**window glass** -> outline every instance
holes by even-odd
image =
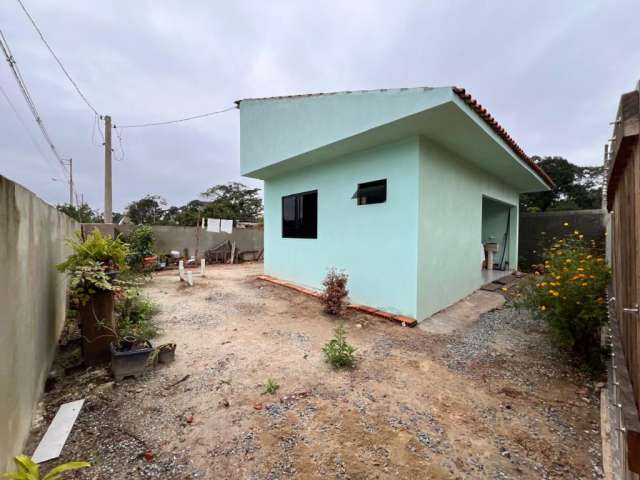
[[[317,191],[311,191],[287,196],[282,198],[282,236],[285,238],[317,238]]]

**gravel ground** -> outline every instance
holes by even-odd
[[[432,335],[352,311],[344,315],[349,342],[358,348],[356,369],[336,372],[325,363],[321,349],[332,335],[337,322],[323,313],[319,301],[254,279],[262,271],[259,264],[210,267],[206,278],[196,278],[196,286],[188,288],[173,275],[156,276],[145,290],[161,307],[160,320],[166,332],[159,342],[174,341],[178,346],[174,364],[152,368],[140,378],[114,382],[107,369],[75,370],[54,384],[44,396],[26,452],[32,452],[60,403],[86,397],[85,405],[59,460],[87,459],[93,467],[67,476],[82,479],[284,479],[297,478],[376,479],[397,478],[412,479],[521,478],[526,479],[601,478],[598,393],[597,385],[572,367],[569,361],[551,345],[544,325],[509,306],[487,313],[466,330],[448,335]],[[271,377],[281,386],[274,395],[263,395],[264,384]]]

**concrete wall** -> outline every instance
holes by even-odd
[[[194,227],[170,226],[152,226],[155,237],[155,251],[161,254],[168,253],[172,250],[183,252],[186,247],[189,251],[189,255],[194,255],[197,243],[196,236],[196,230],[199,236],[199,257],[208,249],[214,247],[227,240],[235,242],[239,252],[250,251],[258,251],[263,249],[263,230],[254,228],[246,229],[233,229],[232,234],[208,232]],[[125,235],[133,229],[134,225],[117,225],[116,229]],[[86,224],[85,228],[93,228],[94,224]],[[100,223],[94,225],[99,227]]]
[[[64,322],[66,310],[66,277],[55,269],[55,265],[64,260],[70,252],[64,241],[80,228],[78,223],[36,197],[33,193],[0,175],[0,258],[2,262],[2,276],[0,282],[0,471],[8,470],[11,456],[20,453],[29,432],[33,409],[40,397],[47,374],[54,356],[58,337]]]
[[[416,311],[418,185],[418,138],[413,138],[352,154],[273,178],[265,180],[265,273],[318,289],[329,268],[344,269],[349,275],[350,300],[388,311],[415,317]],[[318,201],[317,239],[282,238],[282,196],[316,190]],[[359,206],[352,197],[359,183],[387,178],[387,199],[384,203]]]
[[[565,222],[569,224],[570,231],[579,230],[588,239],[593,239],[599,242],[605,242],[605,215],[603,210],[574,210],[572,211],[555,211],[535,213],[522,213],[520,225],[520,239],[518,255],[522,268],[526,268],[541,261],[541,255],[544,245],[550,241],[554,236],[561,237],[567,233],[567,227],[563,227]]]
[[[509,263],[511,268],[517,268],[517,257],[518,193],[516,189],[436,143],[425,138],[420,139],[420,235],[419,239],[418,320],[422,320],[471,293],[482,285],[481,267],[482,213],[483,197],[487,197],[512,206],[511,222]]]

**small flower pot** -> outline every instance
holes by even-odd
[[[175,360],[175,356],[176,344],[174,343],[168,343],[170,344],[161,345],[158,349],[158,359],[159,363],[167,364],[171,363]]]
[[[117,382],[127,377],[132,376],[136,377],[145,371],[149,359],[154,349],[148,341],[145,341],[143,345],[134,345],[128,350],[119,351],[116,347],[115,343],[110,343],[111,355],[111,368]]]
[[[143,269],[148,270],[153,270],[156,266],[158,262],[158,257],[156,256],[148,256],[143,258]]]

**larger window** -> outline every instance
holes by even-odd
[[[282,197],[282,234],[283,238],[317,238],[317,191],[311,191]]]

